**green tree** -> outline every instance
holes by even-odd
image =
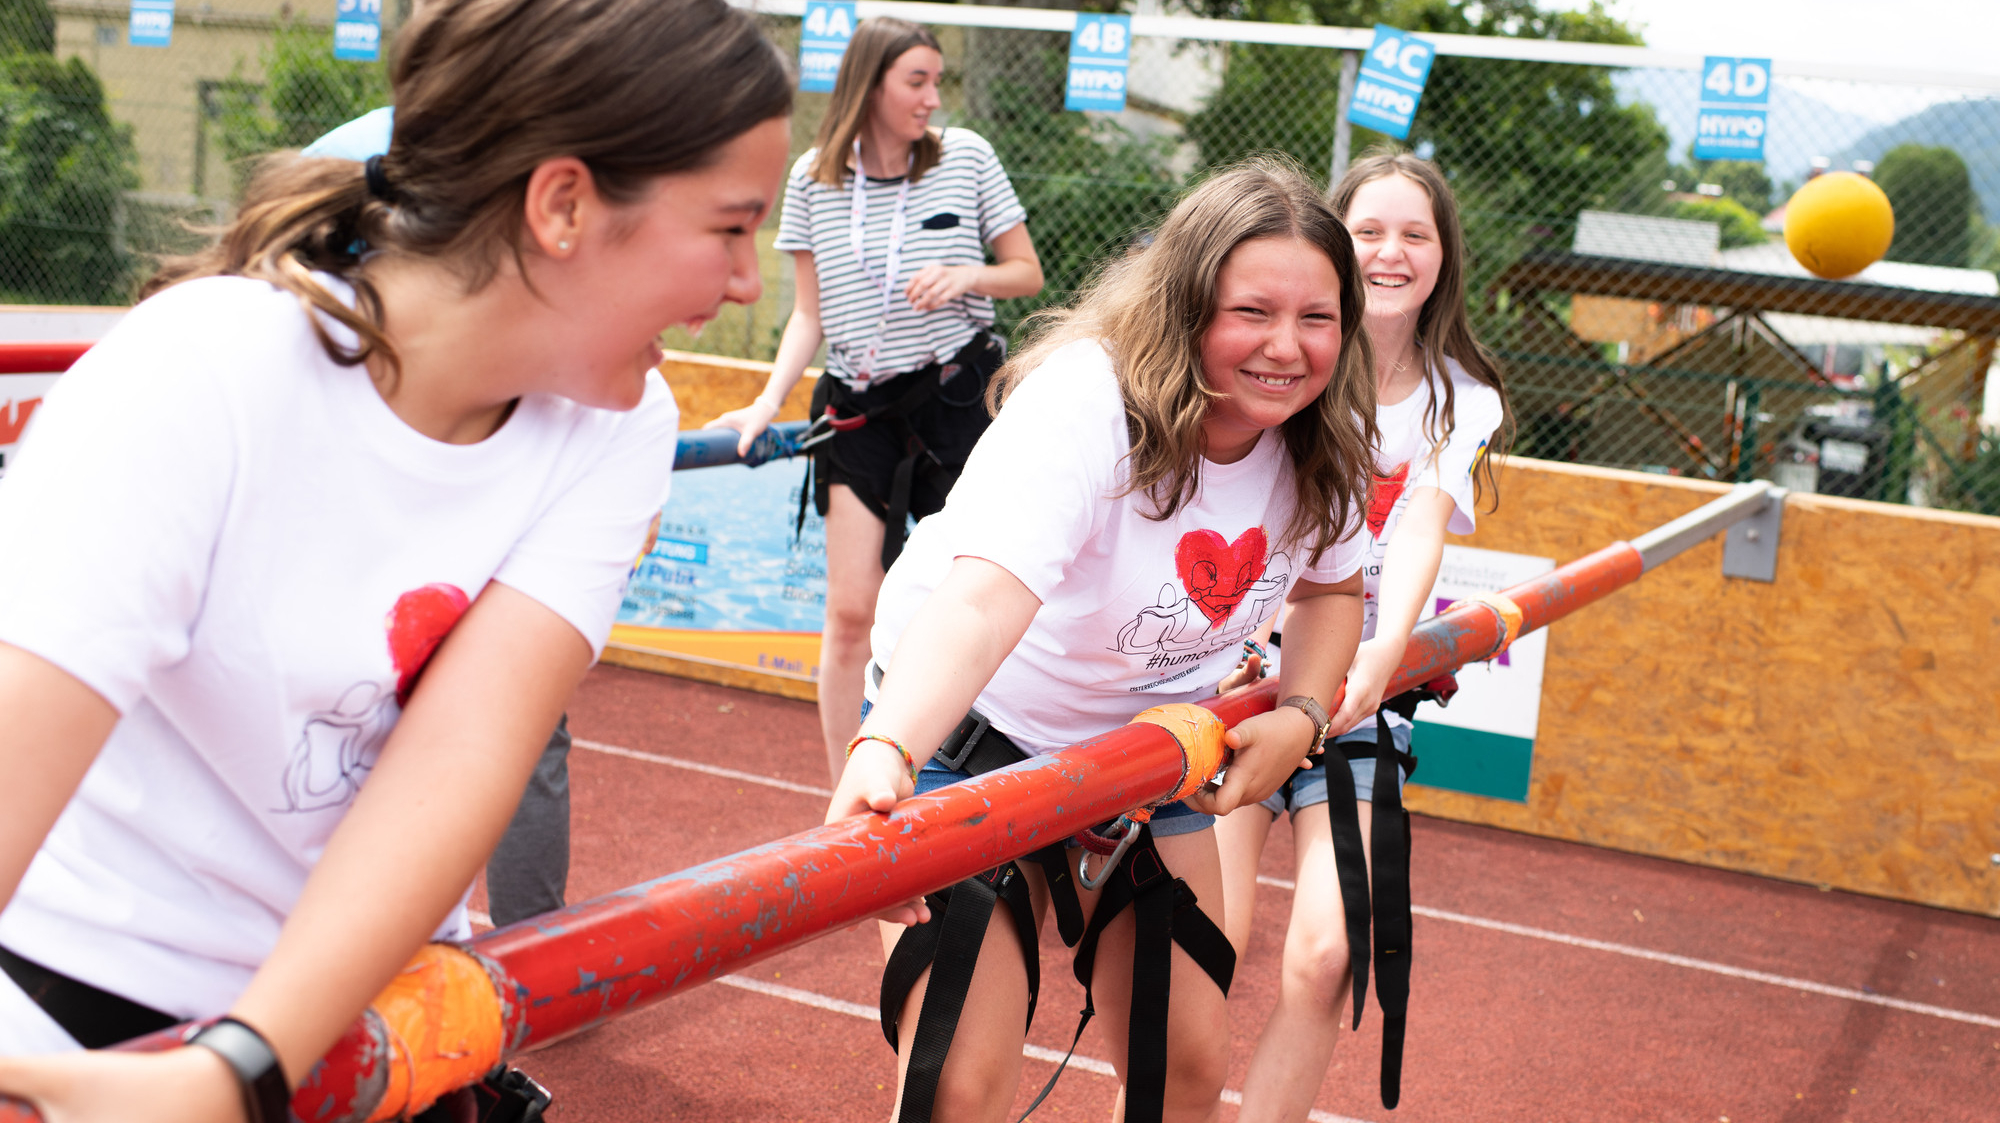
[[[1168,210],[1181,184],[1172,168],[1174,141],[1139,137],[1108,120],[1093,120],[1080,112],[1048,111],[1047,90],[1061,88],[1066,67],[1066,50],[1044,50],[1038,60],[1040,73],[1025,81],[992,73],[981,96],[987,117],[970,117],[965,123],[992,143],[1026,211],[1046,278],[1042,292],[1035,297],[1003,303],[999,310],[1002,330],[1007,330],[1037,308],[1067,299],[1103,259],[1124,251],[1135,235]]]
[[[1983,216],[1975,213],[1972,220],[1970,267],[2000,274],[2000,226],[1986,221]]]
[[[1875,169],[1874,179],[1888,197],[1895,212],[1895,234],[1887,256],[1890,260],[1956,267],[1968,266],[1971,257],[1973,222],[1978,213],[1967,166],[1958,153],[1949,147],[1901,144],[1886,153]]]
[[[0,107],[0,300],[55,303],[122,303],[129,299],[135,262],[118,237],[123,193],[137,186],[136,157],[129,127],[111,121],[101,81],[80,58],[59,61],[53,56],[54,18],[45,0],[9,0],[0,9]]]
[[[56,17],[46,0],[0,0],[0,55],[31,54],[53,54],[55,46]]]
[[[1724,195],[1760,217],[1772,209],[1775,187],[1762,161],[1697,161],[1690,165],[1673,169],[1670,175],[1685,190],[1692,190],[1700,183],[1714,184],[1721,187]]]
[[[274,33],[263,54],[264,81],[261,86],[239,81],[219,91],[224,105],[220,116],[222,149],[243,180],[253,165],[255,158],[276,150],[302,147],[342,123],[391,102],[385,64],[335,60],[332,55],[332,31],[289,21]]]
[[[1435,60],[1408,144],[1429,151],[1455,187],[1468,236],[1470,292],[1483,292],[1505,267],[1529,249],[1567,249],[1577,213],[1586,208],[1628,210],[1658,208],[1658,185],[1668,172],[1667,134],[1647,106],[1621,104],[1606,68],[1441,56]],[[1261,149],[1281,149],[1313,168],[1327,168],[1337,116],[1339,53],[1316,49],[1239,43],[1231,48],[1223,86],[1187,129],[1206,163],[1218,163]],[[1639,36],[1595,4],[1581,11],[1547,11],[1526,0],[1199,0],[1210,16],[1365,27],[1377,21],[1420,32],[1635,44]],[[1387,138],[1358,127],[1352,133],[1356,154]]]
[[[1770,238],[1760,225],[1760,215],[1751,211],[1735,198],[1725,194],[1721,197],[1676,201],[1671,212],[1671,217],[1716,223],[1721,229],[1720,245],[1725,249],[1764,243]]]

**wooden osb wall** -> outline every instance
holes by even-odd
[[[2000,520],[1817,496],[1794,496],[1786,503],[1776,584],[1723,579],[1720,537],[1703,544],[1551,630],[1529,800],[1524,805],[1413,786],[1410,805],[1425,814],[2000,917],[2000,732]],[[1726,491],[1722,485],[1516,458],[1502,471],[1502,504],[1463,544],[1567,560],[1658,526]],[[750,401],[763,388],[769,364],[673,352],[662,365],[689,429]],[[807,377],[788,399],[781,420],[804,418],[814,379]]]
[[[1978,913],[2000,916],[2000,734],[2000,520],[1804,494],[1786,502],[1776,583],[1724,579],[1719,536],[1656,569],[1637,584],[1552,626],[1529,799],[1525,805],[1413,787],[1410,805],[1425,814]],[[1727,490],[1716,484],[1516,459],[1502,473],[1502,506],[1464,544],[1567,560],[1662,524]]]
[[[658,367],[674,393],[680,412],[680,425],[683,430],[700,429],[720,414],[750,404],[764,388],[772,367],[769,363],[681,351],[668,351]],[[809,368],[787,397],[783,408],[775,419],[779,421],[805,420],[819,371]]]

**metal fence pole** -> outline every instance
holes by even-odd
[[[1358,70],[1359,52],[1349,50],[1341,52],[1341,64],[1332,156],[1329,168],[1328,188],[1333,188],[1344,175],[1351,160],[1351,124],[1347,118],[1352,99]]]

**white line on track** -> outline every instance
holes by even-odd
[[[574,746],[596,752],[668,766],[791,792],[828,798],[833,794],[831,790],[665,755],[645,752],[578,738],[573,740]]]
[[[1812,981],[1752,970],[1648,949],[1420,906],[1411,907],[1417,915],[1560,944],[1621,955],[1719,975],[1895,1009],[1906,1012],[1992,1028],[2000,1028],[2000,1018],[1910,1001]],[[830,798],[829,790],[670,756],[639,751],[578,738],[573,744],[594,751],[798,793]],[[1290,891],[1296,889],[1293,881],[1259,875],[1258,884]]]
[[[1414,905],[1411,912],[1427,917],[1576,947],[1605,952],[1807,992],[1891,1008],[1907,1012],[2000,1029],[2000,1018],[1893,998],[1867,992],[1753,970],[1638,947]],[[1295,882],[1259,875],[1257,883],[1290,891],[1295,889]]]
[[[716,980],[720,984],[824,1010],[870,1021],[878,1021],[879,1011],[875,1008],[800,989],[740,976],[726,976]],[[1069,1067],[1097,1075],[1115,1078],[1115,1069],[1107,1062],[1094,1058],[1078,1055],[1070,1058]],[[1026,1043],[1022,1054],[1029,1059],[1052,1064],[1062,1063],[1064,1053]],[[1367,1122],[1314,1109],[1307,1117],[1312,1123],[1365,1123]],[[1226,1089],[1220,1094],[1223,1102],[1240,1106],[1243,1094],[1233,1089]]]

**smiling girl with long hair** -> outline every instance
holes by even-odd
[[[1320,753],[1263,804],[1238,809],[1219,826],[1232,942],[1240,949],[1248,943],[1261,847],[1278,814],[1290,812],[1296,856],[1296,888],[1285,946],[1279,1003],[1259,1038],[1245,1085],[1243,1120],[1305,1120],[1331,1057],[1350,980],[1358,1024],[1371,953],[1387,1024],[1382,1087],[1386,1107],[1399,1099],[1402,1016],[1409,975],[1408,829],[1399,791],[1411,768],[1412,694],[1385,703],[1383,696],[1438,574],[1445,532],[1471,534],[1478,495],[1494,496],[1491,444],[1506,440],[1509,413],[1498,365],[1471,331],[1465,308],[1465,251],[1454,198],[1435,165],[1410,155],[1384,152],[1356,162],[1332,191],[1331,204],[1352,234],[1367,295],[1366,329],[1374,351],[1375,420],[1380,432],[1366,532],[1364,629],[1330,739]],[[1285,652],[1308,639],[1295,615],[1282,626]]]
[[[1244,639],[1289,602],[1302,631],[1285,669],[1286,703],[1229,731],[1233,760],[1221,786],[1156,810],[1133,848],[1177,876],[1198,906],[1175,913],[1172,938],[1202,955],[1198,967],[1175,956],[1164,1019],[1141,1017],[1148,997],[1134,998],[1134,909],[1094,916],[1098,894],[1074,895],[1067,856],[1006,867],[999,880],[1028,894],[987,925],[977,968],[955,957],[941,973],[970,981],[954,1031],[932,1026],[930,945],[955,908],[976,907],[978,878],[900,916],[924,926],[896,935],[884,986],[884,1023],[907,1063],[899,1095],[900,1119],[997,1119],[1013,1101],[1031,995],[1029,955],[1053,885],[1065,928],[1084,924],[1078,971],[1093,975],[1133,1120],[1212,1118],[1228,1061],[1225,993],[1234,958],[1215,923],[1223,904],[1213,817],[1267,796],[1318,741],[1360,632],[1360,544],[1374,406],[1360,317],[1364,298],[1348,234],[1303,176],[1284,164],[1258,160],[1214,175],[1174,207],[1145,249],[1113,264],[1069,309],[1042,316],[1038,339],[999,374],[994,397],[1003,403],[941,514],[921,524],[884,584],[871,647],[880,678],[827,814],[832,822],[1105,732],[1151,706],[1207,697],[1234,667]],[[954,733],[970,712],[985,718],[976,735]]]

